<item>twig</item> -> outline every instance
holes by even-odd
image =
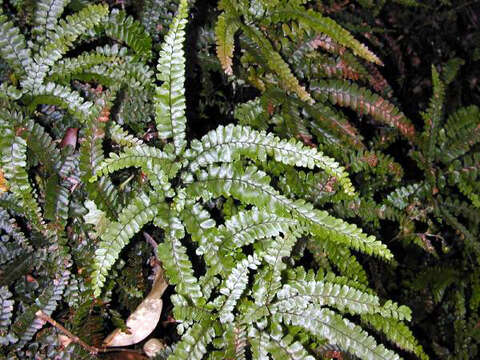
[[[153,238],[153,237],[146,232],[143,232],[143,234],[146,240],[153,248],[154,254],[157,259],[158,259],[157,252],[158,245],[156,241]]]
[[[72,342],[78,344],[90,353],[90,354],[95,355],[99,353],[114,352],[125,352],[138,353],[138,351],[130,349],[120,348],[111,348],[111,349],[103,347],[99,348],[90,345],[86,343],[77,336],[72,333],[63,326],[54,320],[54,319],[47,315],[41,310],[38,310],[35,315],[42,320],[49,323],[56,328],[61,332],[67,336]]]

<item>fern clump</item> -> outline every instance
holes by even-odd
[[[144,26],[119,9],[110,9],[107,5],[76,2],[77,12],[69,8],[69,1],[39,0],[31,14],[32,31],[21,31],[6,14],[0,13],[0,55],[8,66],[9,78],[0,87],[1,175],[0,213],[2,278],[0,284],[0,336],[3,357],[28,357],[33,352],[64,358],[87,358],[108,350],[101,342],[105,330],[113,324],[126,331],[121,312],[132,311],[146,292],[149,269],[161,266],[174,293],[166,300],[174,306],[167,308],[180,338],[159,355],[174,359],[274,358],[311,359],[325,356],[330,348],[364,359],[400,359],[398,351],[406,351],[423,359],[427,358],[405,322],[412,318],[409,308],[379,297],[368,286],[368,276],[357,256],[373,256],[391,265],[394,256],[385,244],[335,215],[330,205],[359,200],[347,170],[327,154],[340,139],[349,138],[358,159],[376,156],[387,164],[392,159],[366,150],[358,133],[327,101],[354,109],[412,135],[411,123],[393,105],[359,87],[331,81],[304,86],[260,27],[273,21],[298,27],[307,39],[314,32],[322,33],[319,44],[341,56],[347,50],[368,62],[380,64],[379,58],[334,21],[294,1],[254,2],[221,0],[222,13],[216,26],[217,54],[226,73],[233,75],[233,44],[237,31],[241,32],[240,42],[251,49],[243,55],[243,64],[249,64],[256,54],[268,71],[253,69],[248,78],[263,92],[261,97],[235,109],[241,124],[220,125],[198,139],[188,139],[185,91],[185,54],[183,48],[189,8],[188,0],[181,0],[160,48],[156,72],[149,65],[154,53],[151,36],[157,16],[151,13],[159,3],[147,0],[140,11]],[[314,129],[325,137],[325,149],[313,146],[306,131],[302,141],[276,136],[253,125],[261,123],[269,106],[282,108],[281,113],[267,112],[275,125],[296,123],[301,107],[324,121]],[[45,318],[68,337],[68,343],[51,326],[39,333]],[[141,231],[154,249],[154,257],[145,243],[137,241]],[[348,65],[338,72],[356,78]],[[74,46],[84,40],[88,52]],[[68,329],[61,327],[49,317],[57,317]],[[357,158],[356,170],[364,169]],[[106,305],[120,303],[118,310]],[[473,186],[467,179],[463,189]]]
[[[411,319],[409,309],[388,302],[384,303],[360,282],[321,272],[306,272],[302,267],[288,266],[285,260],[293,256],[298,239],[307,239],[314,244],[355,250],[390,261],[393,255],[384,245],[355,226],[332,216],[300,198],[284,196],[268,175],[270,169],[289,167],[303,168],[309,173],[322,170],[344,197],[353,197],[354,190],[345,170],[336,162],[319,151],[305,146],[294,140],[287,141],[246,126],[221,126],[188,144],[185,133],[184,64],[182,45],[188,8],[186,1],[182,1],[161,49],[157,77],[162,83],[156,90],[154,101],[159,139],[165,144],[160,148],[132,140],[123,142],[124,150],[111,155],[97,166],[90,181],[132,167],[139,168],[151,185],[142,188],[101,233],[95,256],[91,278],[95,296],[99,296],[122,249],[146,224],[151,223],[162,230],[162,239],[157,251],[168,280],[175,288],[173,313],[182,336],[170,359],[202,359],[211,348],[210,357],[222,359],[231,356],[245,356],[247,347],[255,358],[263,358],[269,353],[276,358],[312,358],[315,350],[325,344],[335,344],[344,350],[362,358],[399,358],[394,352],[377,343],[362,327],[348,320],[343,313],[372,316],[372,321],[367,323],[382,332],[389,321],[394,329],[405,329],[402,321]],[[388,330],[387,334],[399,347],[423,355],[408,329],[401,338],[395,338],[396,330]],[[208,211],[208,204],[219,199],[233,201],[231,211],[223,207],[222,223]],[[196,249],[196,254],[206,267],[200,275],[193,265],[199,259],[191,259],[187,246],[190,242]]]

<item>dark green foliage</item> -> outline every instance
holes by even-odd
[[[40,321],[34,314],[41,309],[87,343],[101,349],[103,339],[114,327],[125,328],[125,319],[149,293],[152,274],[160,262],[171,286],[163,296],[162,319],[150,337],[161,337],[168,345],[154,359],[400,359],[473,359],[478,357],[480,292],[479,269],[480,190],[479,167],[480,112],[475,82],[479,52],[472,26],[476,19],[468,2],[455,5],[447,1],[371,1],[227,0],[202,2],[167,0],[122,1],[0,0],[0,344],[0,358],[42,358],[87,359],[97,357],[78,344],[65,345],[58,330]],[[455,46],[436,37],[421,55],[422,39],[415,31],[441,22],[472,31]]]

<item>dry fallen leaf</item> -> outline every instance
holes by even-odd
[[[4,176],[4,173],[2,169],[0,169],[0,193],[2,192],[6,192],[10,189],[9,188],[8,184]]]
[[[116,329],[104,340],[103,345],[107,347],[126,346],[135,344],[145,339],[155,328],[159,321],[162,309],[163,303],[161,298],[168,285],[163,274],[163,269],[160,267],[156,274],[152,289],[147,296],[131,315],[127,318],[126,325],[129,333],[122,332],[121,329]]]
[[[143,350],[148,357],[151,358],[155,357],[157,353],[165,349],[166,345],[165,344],[161,339],[151,338],[144,344],[143,349]]]

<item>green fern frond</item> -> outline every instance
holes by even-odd
[[[358,41],[346,30],[330,18],[324,17],[320,14],[312,10],[303,10],[291,8],[283,8],[274,12],[273,16],[283,20],[295,19],[309,26],[316,31],[324,34],[328,36],[336,42],[352,50],[354,54],[359,56],[367,60],[378,64],[383,65],[380,59],[365,46]]]
[[[342,312],[346,311],[352,314],[371,314],[380,312],[380,306],[378,297],[347,286],[323,281],[319,282],[313,281],[296,281],[285,285],[277,294],[279,301],[285,300],[288,302],[292,301],[296,303],[306,301],[310,303],[321,305],[327,305],[336,308]]]
[[[221,323],[233,322],[235,317],[234,318],[233,311],[237,302],[247,287],[249,271],[251,269],[255,270],[261,263],[255,254],[253,256],[249,256],[241,261],[239,261],[225,280],[219,290],[222,295],[216,299],[217,304],[219,304],[219,318]]]
[[[368,279],[367,274],[362,266],[348,248],[340,247],[334,242],[324,240],[320,242],[313,238],[310,238],[307,243],[307,248],[311,251],[316,262],[320,265],[322,262],[322,257],[326,256],[331,263],[335,266],[342,275],[366,285],[368,284]]]
[[[405,209],[410,203],[409,199],[412,195],[416,195],[420,197],[422,196],[422,192],[424,185],[421,183],[412,184],[398,188],[388,195],[386,201],[389,205],[393,206],[400,210]]]
[[[94,80],[107,86],[122,84],[135,89],[153,89],[153,73],[146,65],[135,61],[133,57],[125,55],[127,49],[115,46],[105,46],[101,48],[97,48],[95,52],[83,54],[75,58],[69,58],[61,60],[49,73],[49,79],[63,84],[67,84],[73,79],[77,79],[87,81]]]
[[[103,234],[95,252],[95,257],[93,265],[92,282],[95,297],[99,297],[101,289],[106,280],[106,276],[109,270],[117,259],[122,249],[127,245],[129,241],[144,225],[153,220],[158,213],[164,206],[163,198],[159,195],[152,198],[143,193],[135,197],[129,205],[122,210],[118,217],[118,221],[114,221]]]
[[[413,353],[423,360],[428,360],[429,358],[425,353],[421,345],[420,346],[409,328],[402,322],[390,318],[386,318],[378,314],[365,314],[361,316],[362,321],[363,321],[371,326],[377,331],[385,335],[393,344],[402,349]]]
[[[111,13],[108,20],[105,24],[102,24],[105,30],[107,36],[123,43],[132,49],[140,59],[147,61],[151,59],[152,55],[152,39],[146,32],[142,24],[135,20],[130,16],[129,16],[123,11],[119,11],[115,9]]]
[[[182,339],[176,346],[174,352],[170,355],[168,359],[173,360],[201,360],[207,352],[207,347],[212,341],[215,334],[214,329],[209,321],[204,321],[206,322],[197,323],[192,326],[182,338]]]
[[[433,95],[430,100],[429,106],[426,112],[421,114],[424,121],[424,131],[423,136],[425,140],[425,151],[424,153],[427,161],[431,161],[435,154],[434,149],[437,143],[438,135],[440,124],[443,118],[443,107],[445,95],[445,87],[443,83],[440,79],[440,77],[434,66],[432,66]]]
[[[232,238],[228,243],[224,241],[221,245],[229,249],[241,248],[252,243],[258,239],[266,239],[278,236],[282,233],[287,234],[298,226],[298,222],[294,219],[279,216],[260,210],[255,207],[250,210],[240,212],[225,221],[225,229],[227,233],[224,235]]]
[[[157,78],[164,83],[157,88],[154,101],[156,114],[155,118],[159,137],[163,139],[167,139],[172,137],[176,155],[182,153],[186,145],[185,134],[186,123],[185,110],[184,84],[185,78],[185,62],[183,44],[185,37],[185,27],[187,22],[188,10],[188,4],[186,0],[181,0],[177,15],[173,21],[163,43],[157,68]]]
[[[267,350],[275,360],[281,360],[285,359],[294,360],[314,360],[314,357],[308,353],[304,347],[300,342],[295,340],[294,336],[290,334],[284,335],[284,331],[280,325],[276,326],[271,325],[272,329],[271,334],[267,334],[268,338],[268,344],[265,345]]]
[[[143,145],[143,140],[136,137],[130,134],[119,125],[117,123],[113,123],[108,129],[111,140],[120,145],[126,147],[138,147]]]
[[[159,259],[162,261],[169,283],[176,286],[176,293],[193,300],[196,304],[203,296],[198,280],[194,274],[192,264],[187,255],[186,247],[179,241],[185,234],[183,225],[178,218],[172,217],[168,220],[168,226],[166,233],[165,241],[159,245],[157,251]]]
[[[22,75],[24,73],[31,62],[31,52],[29,48],[27,48],[25,38],[18,28],[10,21],[8,19],[4,14],[0,13],[0,57],[8,63],[12,68],[16,70],[18,75]]]
[[[312,205],[300,200],[295,201],[287,198],[280,194],[273,188],[269,184],[270,179],[262,172],[252,166],[245,169],[240,169],[227,165],[217,167],[209,167],[208,171],[202,171],[197,174],[197,180],[186,180],[191,183],[187,188],[187,193],[202,197],[207,200],[213,197],[224,196],[236,198],[247,204],[253,204],[260,208],[267,208],[280,216],[294,216],[308,227],[308,231],[314,236],[328,239],[335,242],[341,243],[368,254],[372,254],[389,259],[393,257],[384,244],[377,240],[372,236],[368,236],[362,233],[356,226],[330,216],[327,212],[314,209]]]
[[[304,86],[301,86],[297,78],[295,77],[286,61],[282,57],[273,47],[269,39],[264,36],[262,32],[255,27],[242,24],[240,24],[242,30],[248,38],[255,43],[257,47],[256,50],[260,52],[261,56],[260,61],[265,64],[269,70],[278,76],[279,80],[279,86],[281,87],[289,93],[296,93],[300,100],[313,105],[314,101]]]
[[[355,84],[347,81],[332,80],[314,82],[311,87],[312,91],[323,101],[327,100],[334,104],[349,107],[357,112],[370,115],[376,120],[397,128],[403,135],[410,139],[415,137],[415,128],[402,112],[391,103],[379,96],[369,91],[368,89],[362,88]]]
[[[101,176],[105,176],[124,168],[133,167],[140,167],[151,182],[155,189],[167,191],[170,187],[169,178],[174,177],[178,169],[179,164],[172,162],[172,156],[156,148],[145,145],[139,145],[132,147],[127,147],[121,154],[111,153],[109,157],[99,164],[94,175],[90,178],[90,182],[94,182]]]
[[[47,38],[51,40],[51,32],[54,31],[58,19],[63,12],[65,7],[71,1],[67,0],[40,0],[36,2],[35,11],[33,17],[34,26],[31,33],[35,36],[37,43],[43,43]]]
[[[42,84],[43,80],[47,74],[48,69],[61,59],[66,52],[72,47],[74,42],[82,35],[98,26],[107,19],[108,9],[107,5],[88,5],[78,12],[68,16],[65,20],[61,19],[51,32],[51,39],[39,49],[38,53],[35,57],[36,61],[29,66],[27,70],[27,77],[21,84],[28,89],[33,89]]]
[[[397,354],[381,345],[378,345],[373,337],[371,336],[360,327],[330,310],[325,308],[320,308],[312,306],[308,306],[304,309],[296,304],[288,304],[287,307],[272,307],[271,310],[275,318],[287,324],[301,327],[313,334],[322,338],[327,339],[329,343],[337,345],[351,353],[361,358],[376,360],[383,360],[387,359],[396,360],[401,359]]]
[[[312,169],[316,167],[321,169],[331,176],[335,177],[343,187],[346,194],[352,196],[354,190],[346,172],[336,161],[315,149],[304,146],[299,142],[294,140],[282,140],[270,133],[256,131],[247,127],[230,125],[225,127],[221,126],[205,135],[200,141],[192,141],[191,147],[192,151],[187,152],[186,157],[190,159],[190,170],[195,171],[200,167],[209,165],[218,162],[231,162],[243,155],[255,160],[266,161],[268,154],[276,161],[287,165],[305,167]]]
[[[79,122],[83,123],[95,115],[93,109],[93,105],[90,101],[86,101],[75,91],[65,86],[51,82],[49,82],[44,85],[42,84],[36,87],[32,92],[32,100],[29,105],[31,108],[35,108],[39,104],[48,104],[60,106],[68,110],[72,115],[76,117]]]
[[[4,175],[10,186],[10,190],[25,213],[24,214],[31,223],[35,226],[38,231],[44,230],[44,223],[41,211],[36,199],[34,189],[30,183],[27,168],[27,143],[23,138],[15,135],[12,128],[5,123],[0,118],[0,128],[3,135],[0,144],[1,162]]]
[[[467,107],[463,107],[452,113],[447,120],[444,128],[446,140],[441,146],[441,149],[438,154],[438,158],[444,163],[447,164],[465,154],[471,149],[471,147],[480,142],[480,109],[477,105],[472,105]]]
[[[19,340],[15,345],[17,349],[21,349],[23,347],[30,341],[37,331],[44,326],[44,321],[36,317],[36,312],[40,310],[47,315],[50,316],[55,310],[59,301],[61,301],[63,293],[70,277],[70,272],[64,271],[59,278],[53,280],[53,284],[49,287],[37,298],[35,303],[29,306],[16,320],[12,327],[12,331]]]

